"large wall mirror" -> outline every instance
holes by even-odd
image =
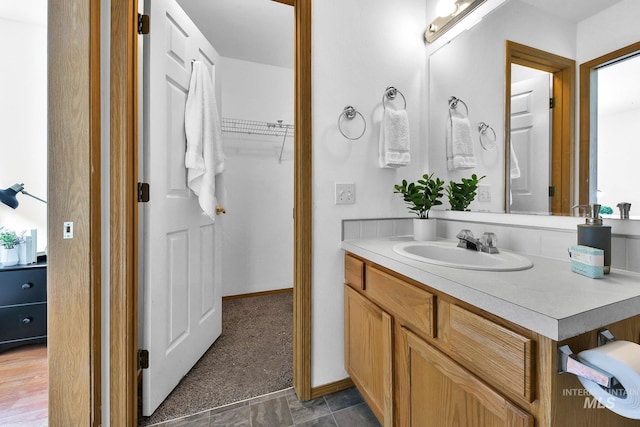
[[[558,71],[563,68],[562,60],[570,64],[581,64],[640,40],[640,28],[632,17],[640,14],[640,2],[628,0],[505,0],[475,25],[428,54],[429,104],[429,171],[447,180],[459,180],[474,173],[487,176],[482,182],[483,199],[474,201],[470,207],[473,211],[522,213],[527,214],[578,214],[572,205],[586,202],[582,198],[584,183],[580,178],[578,139],[581,131],[579,124],[579,80],[575,65],[566,65],[572,74],[564,83],[558,83]],[[450,128],[449,100],[452,95],[463,101],[472,133],[472,143],[476,161],[476,168],[448,170],[447,160],[446,135]],[[524,132],[511,135],[513,126],[519,132],[529,125],[521,125],[520,109],[527,111],[533,101],[522,97],[510,102],[504,99],[513,92],[527,93],[530,89],[522,89],[520,82],[537,80],[546,110],[538,115],[544,126],[532,136]],[[543,66],[531,66],[516,60],[507,68],[509,51],[507,41],[548,54],[562,61],[547,70]],[[484,144],[487,135],[481,135],[481,122],[489,126],[496,135],[496,144]],[[603,162],[593,161],[589,167],[600,175],[613,176]],[[624,148],[612,148],[606,153],[613,156],[625,156]],[[561,103],[561,111],[550,109],[550,97]],[[564,87],[563,98],[558,99],[558,87]],[[554,137],[564,142],[555,144]],[[536,143],[527,139],[535,137]]]

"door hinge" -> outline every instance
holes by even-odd
[[[554,97],[550,97],[552,98],[549,98],[549,108],[552,109],[556,107],[556,99]]]
[[[138,202],[145,202],[143,203],[149,202],[150,198],[149,191],[150,193],[150,187],[148,183],[138,183]]]
[[[150,28],[150,16],[148,15],[140,14],[139,12],[138,17],[138,34],[144,35],[149,34]]]
[[[145,350],[139,349],[137,353],[138,358],[137,363],[137,368],[138,370],[143,369],[148,369],[149,367],[149,354],[148,350]]]
[[[556,192],[555,186],[549,186],[549,197],[554,197]]]

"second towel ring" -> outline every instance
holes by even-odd
[[[479,137],[481,145],[485,150],[490,150],[494,148],[496,140],[497,140],[497,136],[494,129],[489,125],[484,122],[480,122],[478,125],[478,130],[480,135]],[[493,135],[493,139],[486,133],[489,129]]]
[[[352,106],[348,105],[349,106],[345,106],[342,112],[339,116],[338,121],[338,128],[341,134],[346,138],[350,140],[356,140],[362,137],[366,130],[366,121],[363,115]],[[363,129],[361,133],[356,137],[350,137],[346,135],[342,129],[341,122],[342,117],[348,120],[352,120],[358,115],[362,118],[363,124]]]
[[[469,111],[468,107],[464,101],[454,96],[450,96],[448,100],[449,110],[456,109],[457,109],[458,105],[458,103],[462,103],[462,105],[464,105],[466,112],[465,117],[467,117],[469,113]]]
[[[384,109],[386,109],[385,98],[388,102],[389,101],[395,100],[398,94],[402,97],[404,106],[402,108],[406,110],[407,105],[405,96],[396,88],[392,86],[389,86],[385,91],[382,97],[383,110]]]

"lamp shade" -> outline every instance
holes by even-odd
[[[0,191],[0,201],[6,205],[14,209],[18,207],[19,203],[16,197],[17,191],[11,187]]]

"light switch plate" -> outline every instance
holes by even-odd
[[[355,183],[335,183],[335,204],[355,204]]]
[[[481,202],[491,202],[491,186],[489,185],[479,185],[478,188],[478,201]]]
[[[73,239],[73,222],[64,222],[63,225],[63,239]]]

